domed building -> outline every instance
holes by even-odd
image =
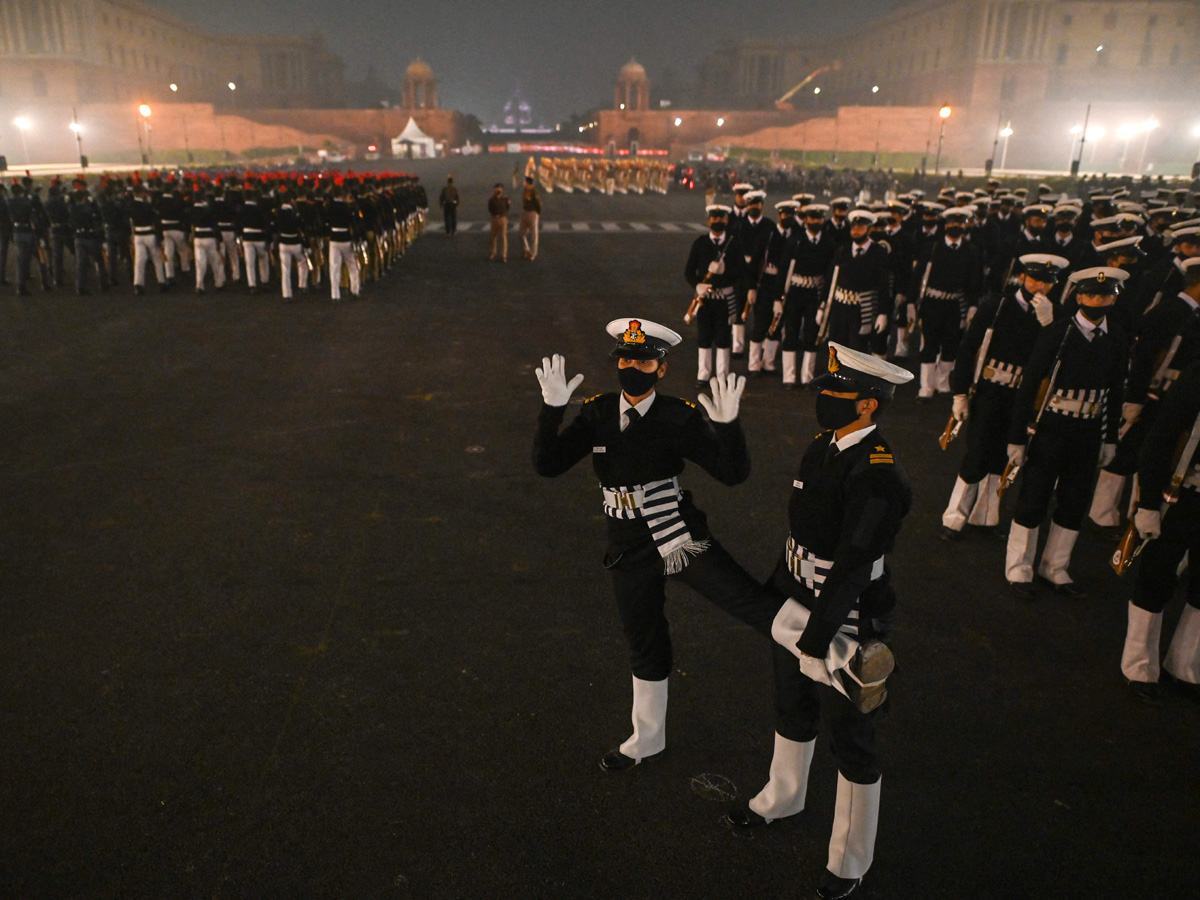
[[[429,65],[419,58],[408,66],[402,87],[403,105],[405,109],[415,109],[434,110],[438,109],[437,96],[437,82]]]
[[[620,71],[616,85],[614,108],[618,110],[630,111],[649,110],[649,91],[650,83],[645,70],[643,66],[631,59]]]

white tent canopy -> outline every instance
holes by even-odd
[[[391,140],[392,156],[399,158],[431,158],[436,156],[436,143],[435,139],[423,131],[416,122],[414,118],[410,117],[407,124],[400,135]]]

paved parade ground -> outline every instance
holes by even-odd
[[[587,461],[555,481],[534,474],[529,451],[541,398],[533,370],[544,354],[565,353],[568,373],[587,375],[574,401],[617,387],[604,324],[619,315],[648,317],[685,333],[662,389],[694,401],[694,332],[680,321],[691,295],[681,275],[703,194],[616,197],[548,194],[540,258],[522,263],[514,232],[506,265],[486,262],[487,232],[465,227],[452,240],[431,228],[392,272],[357,300],[331,305],[327,292],[285,305],[277,295],[110,292],[81,299],[68,290],[0,298],[0,709],[0,898],[630,898],[809,897],[825,862],[837,778],[826,740],[819,740],[805,813],[744,836],[720,824],[731,800],[751,797],[767,778],[773,715],[767,642],[680,585],[668,589],[675,650],[667,755],[621,776],[601,773],[597,761],[629,734],[630,674],[603,556],[601,499]],[[915,501],[890,561],[900,600],[891,708],[882,729],[884,778],[876,860],[862,887],[864,898],[1180,898],[1200,896],[1196,799],[1200,792],[1200,708],[1171,692],[1157,709],[1130,700],[1119,667],[1129,589],[1105,564],[1113,543],[1084,532],[1071,569],[1091,597],[1016,599],[1004,586],[1004,539],[979,532],[951,545],[936,536],[962,448],[937,449],[950,398],[918,407],[910,384],[881,423],[913,484]],[[731,490],[691,466],[683,476],[720,540],[756,577],[767,577],[786,537],[786,502],[801,452],[816,432],[812,394],[751,381],[741,404],[754,472]],[[512,158],[461,164],[462,222],[482,222],[490,182],[510,179]],[[444,159],[419,169],[434,200],[448,167]],[[1168,607],[1164,647],[1180,608]]]

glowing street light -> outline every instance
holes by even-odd
[[[878,85],[874,85],[871,90],[872,90],[872,93],[878,93],[879,91],[879,87]]]
[[[146,104],[141,104],[138,108],[139,114],[144,118],[150,117],[152,112],[150,106]]]
[[[674,124],[676,127],[681,126],[682,122],[682,118],[677,116],[674,120]]]
[[[149,119],[152,113],[151,107],[147,104],[142,103],[138,108],[138,112],[141,117],[141,123],[145,132],[145,145],[143,150],[142,137],[142,130],[138,129],[139,152],[140,150],[143,165],[148,165],[152,154],[151,137],[151,127],[149,123]]]
[[[1141,123],[1139,127],[1143,134],[1143,143],[1139,157],[1138,170],[1140,174],[1144,170],[1146,153],[1148,148],[1148,142],[1150,133],[1160,127],[1160,122],[1153,116]]]
[[[23,149],[25,157],[26,165],[30,165],[30,160],[26,137],[26,132],[31,126],[31,121],[23,115],[14,119],[13,123],[20,131]]]
[[[228,89],[231,91],[236,91],[237,87],[236,83],[232,81],[228,83]]]
[[[813,91],[814,95],[819,95],[821,92],[821,88],[819,87],[814,87]]]
[[[82,148],[82,136],[83,127],[77,122],[75,110],[73,108],[73,120],[69,125],[70,130],[74,133],[76,140],[81,169],[86,169],[88,165],[87,158],[84,156]]]
[[[169,89],[173,92],[178,92],[178,86],[176,83],[172,83],[169,85]]]
[[[1117,136],[1124,141],[1124,144],[1119,164],[1119,169],[1123,171],[1126,164],[1129,148],[1132,139],[1141,129],[1139,125],[1134,123],[1125,123],[1118,128],[1117,132]]]
[[[1011,126],[1011,121],[999,133],[1004,139],[1000,168],[1003,171],[1006,167],[1006,161],[1009,139],[1014,132]]]
[[[945,130],[945,125],[952,112],[951,108],[948,104],[944,104],[939,111],[939,116],[941,120],[937,152],[935,160],[935,174],[940,171],[940,160],[943,146]]]
[[[1105,46],[1101,44],[1096,47],[1096,52],[1102,52]]]
[[[723,117],[719,117],[717,120],[717,125],[718,127],[722,127],[725,123],[725,119]]]
[[[1078,124],[1069,129],[1070,144],[1069,145],[1068,170],[1074,160],[1075,150],[1075,142],[1078,136],[1082,134],[1084,129],[1082,125]]]

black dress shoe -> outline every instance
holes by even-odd
[[[1035,596],[1035,590],[1033,584],[1028,582],[1010,582],[1008,584],[1011,592],[1024,599],[1033,599]]]
[[[739,828],[756,828],[768,825],[773,821],[758,814],[744,804],[739,804],[731,808],[727,813],[724,820],[727,825]]]
[[[1130,697],[1138,701],[1153,706],[1160,706],[1162,701],[1158,683],[1131,681],[1127,682]]]
[[[1163,676],[1172,686],[1174,691],[1180,694],[1190,701],[1194,703],[1200,704],[1200,685],[1193,683],[1184,681],[1172,675],[1168,672],[1163,672]]]
[[[1064,583],[1060,584],[1051,582],[1039,576],[1038,576],[1041,581],[1048,585],[1055,594],[1073,599],[1086,599],[1088,593],[1076,584],[1072,582]]]
[[[796,390],[801,386],[794,382],[783,382],[783,388],[787,390]]]
[[[939,537],[942,541],[951,542],[959,540],[962,536],[962,532],[946,526],[943,526],[939,533]]]
[[[839,900],[853,895],[861,883],[862,878],[850,879],[840,878],[828,870],[824,871],[817,888],[817,896],[823,900]]]
[[[640,760],[629,757],[624,754],[617,748],[604,755],[599,764],[601,770],[610,773],[618,773],[625,772],[633,768],[641,762],[656,759],[662,756],[666,752],[664,750],[650,756],[645,757]]]

